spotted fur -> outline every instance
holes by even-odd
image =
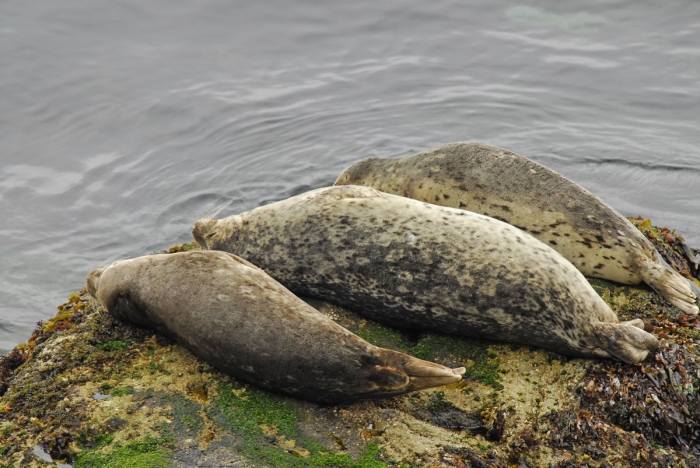
[[[198,220],[193,230],[193,237],[203,248],[234,253],[258,265],[295,293],[318,297],[351,309],[372,319],[401,328],[424,329],[538,346],[577,356],[592,356],[596,348],[627,362],[638,362],[657,347],[658,341],[652,336],[630,324],[619,324],[616,316],[578,271],[558,253],[528,234],[493,218],[383,193],[368,187],[341,186],[320,189],[220,220]],[[629,350],[614,350],[610,340],[613,328],[629,346]]]
[[[697,298],[687,281],[676,272],[665,266],[653,246],[629,221],[600,199],[577,184],[540,164],[504,149],[478,143],[466,142],[447,144],[409,157],[394,159],[369,158],[352,165],[337,178],[336,185],[348,184],[369,186],[382,191],[444,206],[464,209],[499,219],[533,235],[556,250],[587,276],[606,279],[625,284],[646,283],[685,313],[698,314]]]

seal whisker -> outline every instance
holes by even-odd
[[[203,213],[204,214],[196,219],[213,219],[219,215],[220,213],[231,205],[235,199],[233,197],[228,200]]]
[[[122,260],[129,258],[129,254],[119,253],[121,254],[116,254],[108,258],[104,261],[101,263],[99,268],[103,268],[102,269],[106,268],[117,261]]]

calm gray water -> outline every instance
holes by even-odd
[[[26,340],[37,321],[51,317],[70,292],[82,288],[87,272],[114,256],[136,256],[188,241],[192,223],[204,212],[231,198],[234,202],[221,216],[229,215],[331,183],[345,166],[365,156],[400,157],[451,141],[474,140],[505,147],[551,167],[593,191],[624,214],[650,216],[654,223],[675,227],[692,246],[700,246],[700,3],[692,0],[575,2],[547,1],[524,3],[491,0],[478,2],[372,1],[180,1],[54,0],[50,2],[0,1],[0,352]]]

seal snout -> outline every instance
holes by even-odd
[[[99,280],[104,270],[103,268],[98,268],[93,270],[88,274],[86,283],[86,287],[89,293],[92,297],[96,297],[98,286]]]
[[[366,173],[368,172],[372,165],[373,161],[378,161],[379,158],[370,157],[362,160],[352,165],[342,172],[333,185],[355,185],[358,181],[362,180]]]
[[[192,232],[192,236],[194,241],[203,249],[208,250],[211,248],[208,244],[208,239],[210,239],[213,234],[213,227],[217,224],[217,220],[209,219],[201,219],[196,221],[193,227]]]

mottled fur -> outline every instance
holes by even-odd
[[[696,297],[687,281],[676,272],[664,266],[653,246],[629,221],[600,199],[577,184],[542,165],[504,149],[477,143],[466,142],[448,144],[408,157],[396,159],[369,158],[352,165],[337,178],[336,185],[364,185],[386,192],[444,206],[464,209],[499,219],[530,233],[559,252],[585,275],[627,284],[646,283],[684,312],[697,315]]]
[[[464,368],[454,370],[400,353],[371,345],[318,312],[249,262],[224,252],[195,252],[155,255],[117,262],[105,269],[93,270],[88,277],[88,289],[114,317],[142,326],[152,328],[171,336],[195,354],[216,367],[242,380],[270,390],[317,402],[334,403],[399,395],[411,391],[459,381]]]
[[[193,230],[193,237],[203,248],[228,251],[249,259],[294,292],[329,300],[378,321],[402,328],[425,329],[538,346],[577,356],[611,355],[628,362],[640,361],[658,346],[657,339],[638,328],[642,323],[618,324],[616,316],[578,271],[559,254],[530,235],[498,220],[461,210],[443,207],[383,193],[367,187],[343,186],[319,189],[222,220],[199,220]]]

